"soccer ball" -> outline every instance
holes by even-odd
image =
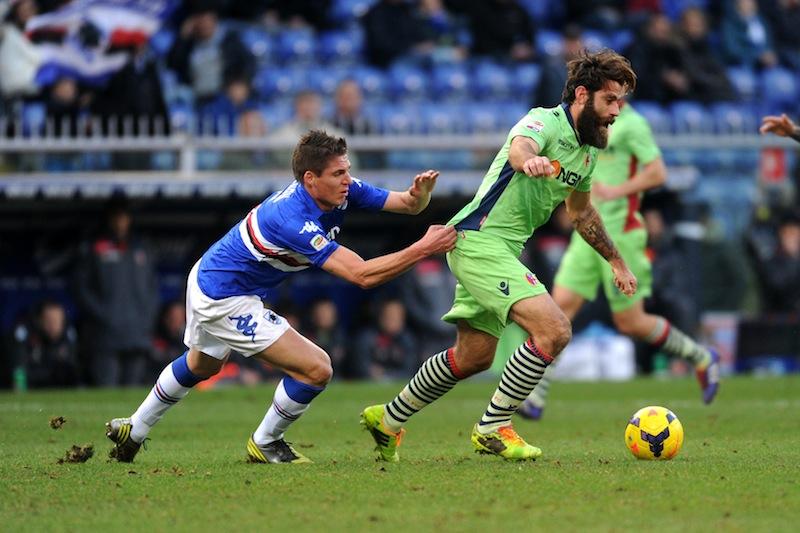
[[[668,460],[673,458],[680,451],[684,437],[684,431],[681,423],[671,410],[658,406],[649,406],[641,409],[635,413],[629,421],[625,431],[625,443],[632,453],[639,459],[657,459]]]

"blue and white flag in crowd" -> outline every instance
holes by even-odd
[[[102,85],[113,74],[126,64],[130,50],[144,44],[155,34],[177,5],[177,0],[75,0],[58,10],[32,18],[26,25],[26,34],[41,52],[41,61],[35,77],[36,84],[41,87],[48,86],[62,77],[71,77],[86,85]]]

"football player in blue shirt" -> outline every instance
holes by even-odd
[[[332,371],[329,355],[288,325],[285,319],[262,305],[270,290],[293,273],[315,266],[366,289],[395,278],[425,257],[453,249],[457,237],[453,227],[432,225],[421,239],[401,251],[367,260],[335,241],[347,210],[352,209],[417,214],[426,208],[439,173],[431,170],[418,174],[405,192],[388,191],[351,177],[346,141],[319,131],[310,131],[301,138],[291,157],[295,182],[268,197],[210,248],[192,268],[187,281],[187,325],[183,342],[190,348],[163,370],[150,393],[130,418],[116,418],[106,423],[106,434],[115,444],[110,456],[122,462],[131,462],[153,426],[198,383],[220,371],[232,348],[246,357],[255,356],[285,372],[264,419],[247,442],[248,459],[260,463],[301,463],[310,461],[282,438],[289,425],[298,419],[331,379]]]

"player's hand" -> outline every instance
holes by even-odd
[[[615,261],[611,265],[614,276],[614,284],[621,292],[627,296],[633,296],[636,292],[638,285],[637,279],[622,260]]]
[[[759,129],[760,134],[773,133],[780,136],[789,136],[794,133],[796,126],[790,118],[785,113],[780,116],[765,116],[762,120],[762,124]]]
[[[408,191],[411,196],[415,198],[422,196],[430,195],[436,184],[436,181],[440,173],[435,170],[427,170],[427,171],[420,173],[415,176],[411,186]]]
[[[448,252],[455,248],[457,237],[457,232],[453,226],[435,225],[431,225],[424,236],[416,243],[421,246],[427,255],[431,255],[435,254]]]
[[[544,156],[535,156],[523,162],[522,170],[527,176],[534,177],[547,177],[552,175],[555,173],[556,169],[548,158]]]
[[[620,197],[617,187],[607,185],[600,183],[592,183],[591,195],[593,200],[602,201],[609,201]]]

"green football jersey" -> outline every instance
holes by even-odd
[[[629,105],[625,104],[610,130],[609,144],[605,150],[600,151],[593,179],[598,182],[609,185],[620,185],[635,175],[640,165],[648,164],[662,155],[655,141],[651,129],[645,118]],[[609,230],[613,232],[629,230],[643,226],[639,211],[641,194],[634,194],[608,201],[594,201],[604,223]]]
[[[496,156],[472,201],[459,211],[448,223],[460,230],[475,230],[499,236],[521,250],[534,231],[548,220],[556,206],[562,202],[574,188],[585,193],[590,191],[592,172],[597,161],[597,149],[588,145],[580,144],[568,108],[564,105],[551,108],[533,108],[511,130],[505,143]],[[556,171],[552,177],[529,177],[523,173],[514,171],[508,159],[511,142],[517,135],[532,138],[540,148],[539,155],[548,157],[552,161]]]

